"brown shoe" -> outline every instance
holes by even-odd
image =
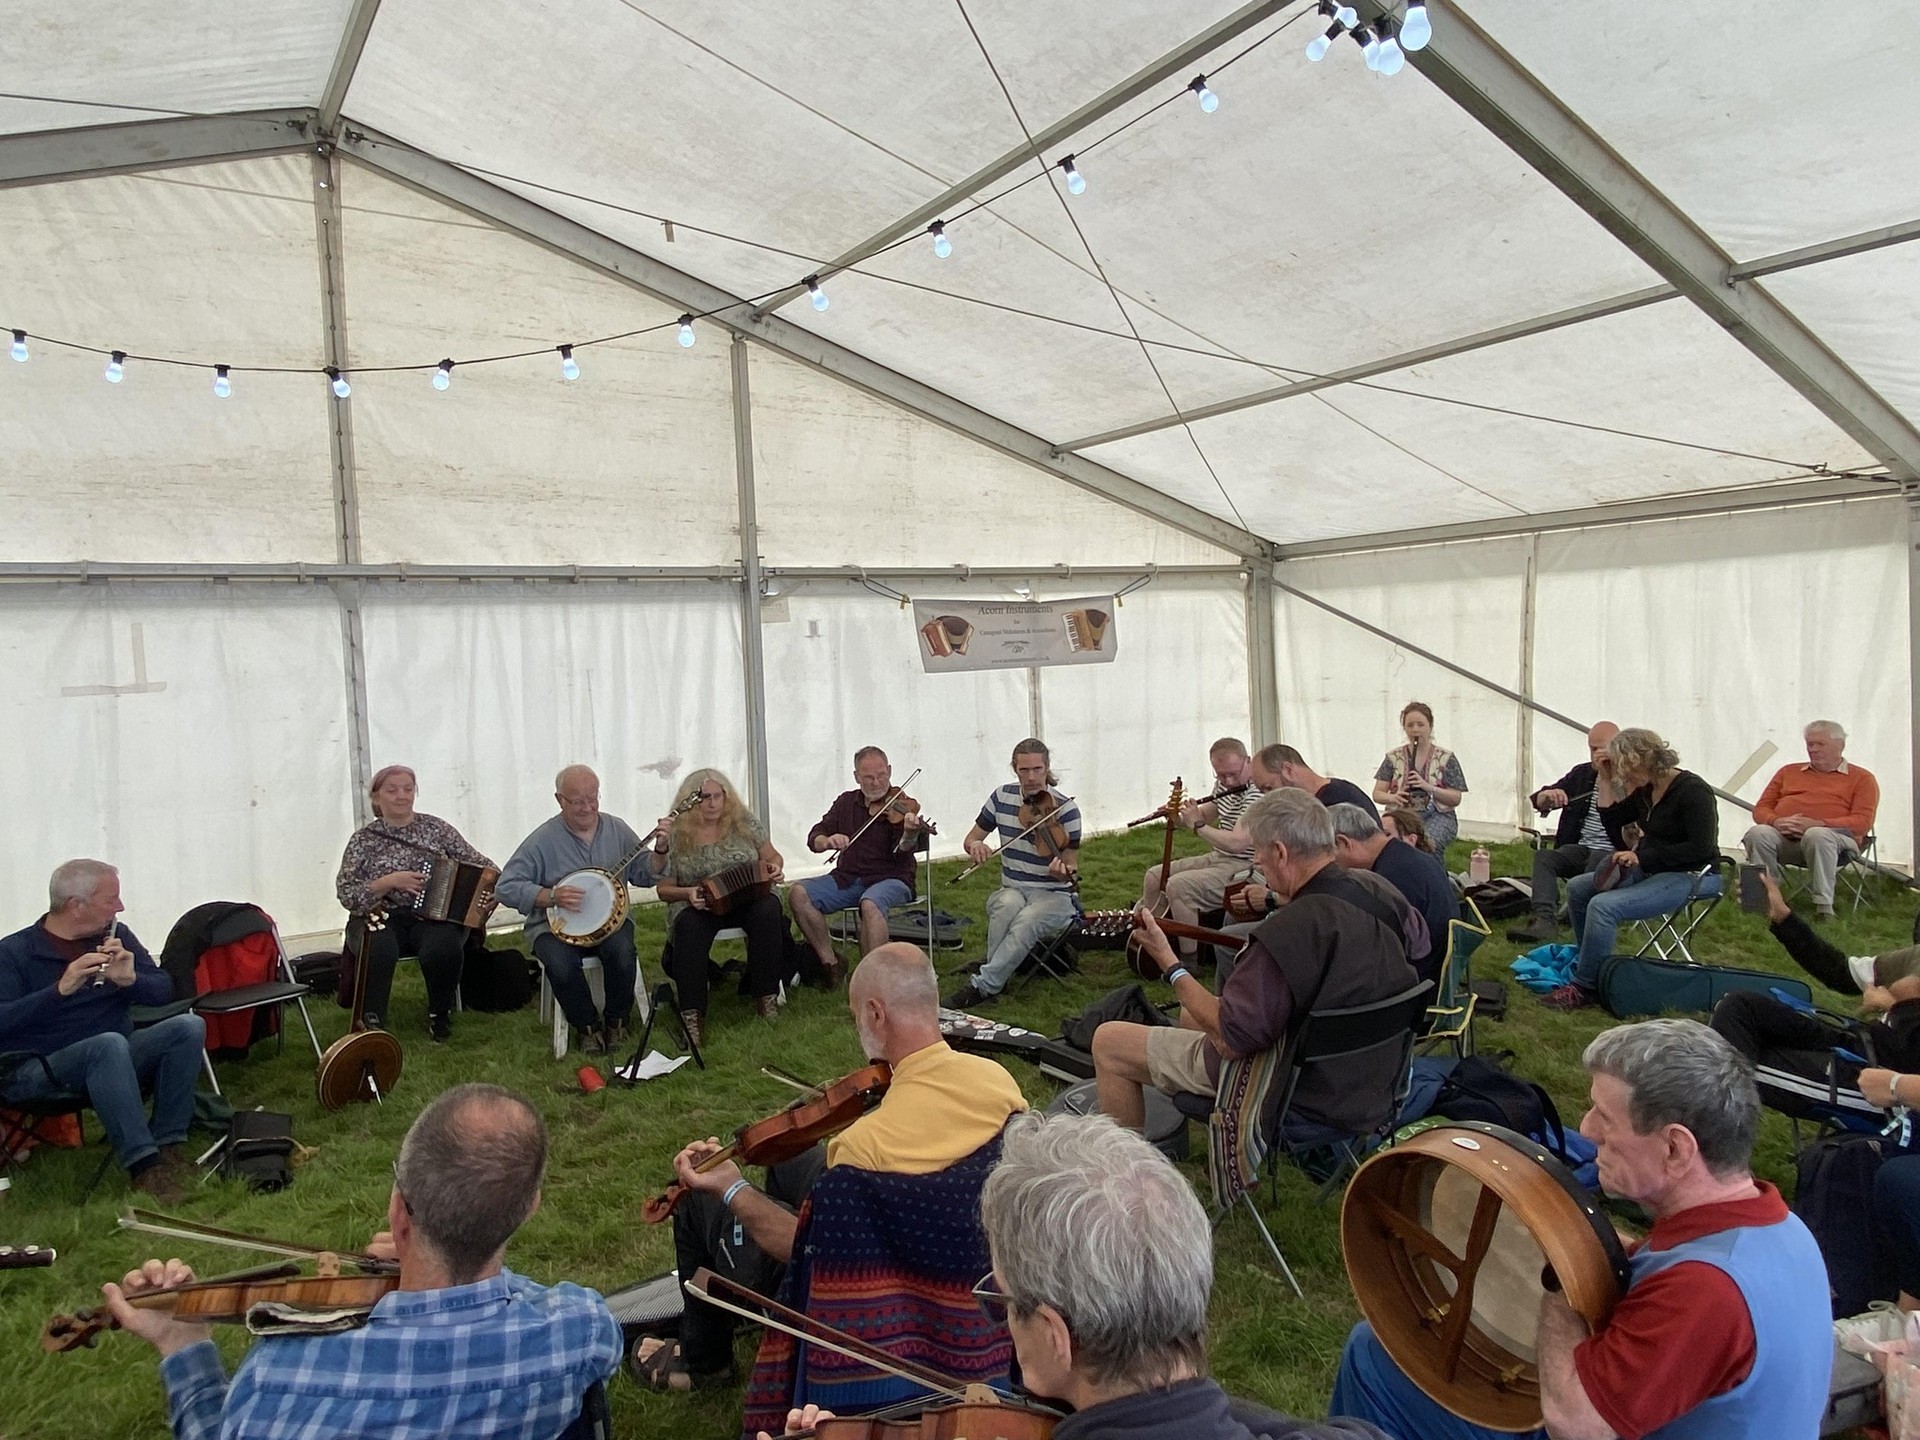
[[[759,1019],[771,1021],[778,1016],[780,1008],[779,1000],[777,995],[765,995],[757,998],[756,1003],[756,1013]]]
[[[198,1181],[201,1173],[200,1168],[193,1157],[187,1151],[184,1143],[176,1143],[161,1147],[160,1162],[171,1172],[175,1179],[183,1184],[190,1184]]]
[[[161,1205],[169,1208],[182,1204],[188,1197],[188,1193],[163,1158],[155,1162],[131,1178],[130,1187],[149,1196]]]
[[[679,1014],[688,1036],[695,1047],[703,1047],[705,1043],[704,1030],[704,1012],[692,1010],[683,1010]]]

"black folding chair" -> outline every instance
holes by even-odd
[[[60,1086],[45,1056],[32,1052],[0,1052],[0,1109],[10,1112],[0,1126],[6,1132],[0,1139],[0,1166],[11,1173],[20,1164],[19,1147],[28,1140],[39,1137],[39,1122],[71,1115],[80,1125],[83,1144],[85,1140],[84,1112],[91,1107],[87,1094]],[[29,1099],[15,1100],[4,1098],[4,1091],[21,1069],[38,1064],[52,1092]],[[109,1145],[82,1198],[82,1203],[91,1196],[115,1158]]]

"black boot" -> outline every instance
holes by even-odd
[[[450,1040],[452,1033],[451,1012],[431,1012],[428,1017],[430,1039],[437,1044],[444,1043]]]
[[[1559,928],[1551,914],[1544,914],[1536,912],[1527,925],[1509,928],[1505,933],[1510,942],[1534,945],[1553,942],[1559,936]]]

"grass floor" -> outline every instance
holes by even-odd
[[[223,1180],[208,1180],[181,1213],[228,1229],[322,1246],[355,1247],[383,1224],[392,1157],[412,1116],[443,1087],[465,1080],[491,1080],[531,1095],[553,1131],[552,1161],[541,1209],[510,1245],[510,1266],[540,1281],[570,1280],[610,1291],[671,1267],[670,1233],[641,1223],[642,1201],[666,1182],[671,1154],[690,1138],[728,1131],[785,1103],[790,1095],[758,1073],[765,1062],[825,1080],[861,1063],[842,993],[803,990],[774,1024],[761,1023],[731,990],[717,992],[708,1024],[708,1070],[690,1067],[638,1089],[582,1093],[575,1078],[581,1056],[557,1064],[535,1012],[460,1016],[450,1045],[428,1044],[417,971],[403,966],[393,1009],[408,1068],[389,1103],[324,1114],[314,1100],[312,1059],[296,1018],[283,1053],[263,1043],[248,1061],[222,1065],[221,1082],[233,1103],[293,1113],[299,1140],[315,1149],[288,1191],[262,1196]],[[256,1263],[240,1253],[118,1232],[113,1221],[129,1195],[117,1171],[81,1200],[102,1153],[95,1126],[86,1150],[37,1152],[0,1202],[0,1243],[56,1245],[61,1259],[52,1269],[0,1272],[0,1435],[20,1440],[108,1440],[165,1433],[165,1415],[152,1352],[130,1336],[108,1334],[92,1352],[44,1356],[36,1339],[48,1315],[97,1303],[97,1286],[152,1253],[179,1253],[206,1275]],[[1341,1342],[1357,1315],[1339,1255],[1336,1202],[1316,1207],[1306,1180],[1283,1170],[1276,1204],[1260,1201],[1307,1294],[1294,1299],[1244,1216],[1231,1217],[1217,1236],[1212,1335],[1213,1370],[1228,1389],[1299,1415],[1321,1415]],[[1571,1124],[1585,1111],[1581,1047],[1611,1021],[1599,1011],[1554,1014],[1515,986],[1507,1020],[1479,1025],[1480,1049],[1516,1051],[1518,1071],[1543,1083]],[[609,1387],[616,1434],[629,1437],[715,1437],[736,1434],[737,1394],[648,1395],[622,1376]],[[1085,973],[1066,984],[1024,980],[994,1013],[1043,1032],[1123,980],[1119,955],[1090,954]],[[1088,908],[1123,906],[1138,895],[1140,871],[1158,857],[1158,839],[1149,832],[1093,839],[1084,849],[1083,888]],[[1912,894],[1876,880],[1869,905],[1833,926],[1835,941],[1854,954],[1909,944],[1915,904]],[[1726,903],[1707,924],[1695,953],[1707,961],[1793,970],[1761,920]],[[990,873],[953,887],[957,862],[937,866],[936,899],[941,908],[971,917],[966,950],[936,957],[943,973],[980,954]],[[1756,1169],[1791,1191],[1792,1171],[1786,1122],[1768,1115]],[[657,980],[663,911],[649,906],[638,914],[644,969]],[[1497,927],[1474,961],[1479,977],[1502,977],[1514,952]],[[1029,1065],[1008,1061],[1033,1104],[1043,1105],[1059,1088]],[[328,1000],[311,1007],[323,1045],[345,1030],[345,1014]],[[1495,874],[1526,874],[1527,852],[1514,845],[1493,850]],[[230,1367],[245,1350],[245,1335],[219,1336]],[[1204,1188],[1203,1134],[1195,1129],[1194,1182]],[[1845,1000],[1814,987],[1822,1003],[1844,1009]],[[1450,860],[1464,869],[1464,846]]]

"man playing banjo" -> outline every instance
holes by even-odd
[[[603,1052],[624,1039],[634,1003],[638,969],[632,918],[626,911],[625,885],[652,886],[656,880],[652,851],[626,821],[599,811],[599,779],[591,768],[576,763],[560,770],[554,783],[559,812],[526,837],[505,866],[495,888],[501,901],[527,916],[524,932],[569,1023],[582,1032],[589,1052]],[[605,1015],[598,1015],[581,965],[590,956],[597,956],[603,965]],[[617,916],[619,921],[606,934],[591,938]]]

